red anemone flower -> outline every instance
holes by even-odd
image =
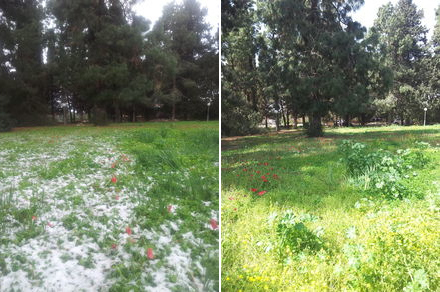
[[[168,205],[167,209],[169,213],[171,213],[173,209],[173,206],[172,205]]]
[[[260,196],[261,196],[265,194],[266,193],[268,192],[266,191],[262,191],[257,194]]]
[[[116,183],[117,181],[117,179],[114,175],[111,180],[112,183]]]
[[[255,188],[251,188],[252,193],[253,192],[257,192],[258,190]]]
[[[147,251],[147,257],[150,259],[154,259],[153,249],[152,248],[148,248]]]
[[[129,236],[130,234],[131,236],[132,232],[131,228],[127,226],[126,228],[126,232]]]
[[[38,218],[36,216],[32,216],[32,220],[34,221]]]
[[[211,219],[210,222],[211,226],[213,230],[218,229],[218,224],[216,220],[215,219]]]

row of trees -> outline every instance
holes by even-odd
[[[343,120],[346,126],[354,118],[364,124],[374,117],[409,124],[423,120],[423,108],[428,108],[428,116],[431,121],[440,121],[440,84],[439,80],[440,58],[440,8],[437,14],[437,23],[431,42],[426,39],[427,29],[420,23],[424,15],[411,0],[400,0],[395,6],[390,3],[380,8],[373,27],[366,34],[366,29],[349,16],[363,4],[362,0],[343,1],[337,0],[308,0],[302,1],[280,0],[222,0],[222,135],[249,134],[264,117],[274,117],[278,128],[282,121],[288,125],[290,115],[296,127],[298,117],[309,117],[308,135],[313,136],[322,135],[322,119]]]
[[[196,0],[185,0],[180,4],[171,3],[164,8],[162,16],[151,30],[149,21],[133,13],[134,0],[44,0],[0,1],[0,128],[7,129],[14,125],[32,125],[46,123],[57,115],[62,114],[72,122],[85,118],[100,123],[110,120],[117,122],[125,120],[134,121],[138,118],[205,119],[209,103],[211,105],[211,117],[218,117],[218,35],[213,36],[210,27],[204,20],[206,12]]]

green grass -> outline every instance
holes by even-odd
[[[222,290],[229,291],[438,291],[440,287],[440,239],[438,232],[440,225],[440,126],[423,127],[399,127],[328,129],[324,138],[307,138],[298,131],[275,135],[254,136],[222,141]],[[408,185],[423,196],[411,195],[404,199],[390,200],[354,184],[343,162],[337,146],[347,139],[366,144],[370,152],[385,149],[394,153],[399,149],[414,148],[419,141],[430,143],[430,147],[423,152],[431,161],[408,179]],[[257,195],[261,191],[267,191],[262,196]],[[259,190],[253,193],[252,188]]]
[[[150,289],[181,291],[194,290],[218,291],[219,232],[210,228],[210,219],[218,219],[219,194],[218,149],[218,122],[178,122],[174,123],[157,123],[117,124],[106,127],[81,126],[28,128],[0,134],[0,286],[2,291],[29,290],[35,289],[52,290],[62,283],[61,289],[99,291],[143,291]],[[146,250],[153,248],[154,259],[148,259]]]

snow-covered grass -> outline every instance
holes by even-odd
[[[0,291],[189,291],[193,290],[218,291],[218,231],[216,227],[218,212],[218,123],[155,123],[133,127],[75,127],[41,128],[0,134]]]

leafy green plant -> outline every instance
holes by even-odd
[[[279,216],[276,226],[276,231],[278,238],[279,253],[281,258],[285,258],[285,253],[289,254],[293,253],[297,255],[303,252],[311,252],[313,253],[320,250],[323,245],[322,239],[314,232],[309,229],[304,223],[317,220],[317,219],[314,215],[305,214],[301,216],[296,216],[290,209],[281,216]]]
[[[376,194],[381,194],[388,198],[403,198],[418,193],[414,190],[411,190],[405,181],[418,174],[413,170],[424,167],[429,161],[429,160],[420,148],[412,149],[397,150],[395,154],[382,149],[372,152],[368,152],[366,144],[345,140],[340,144],[339,149],[343,156],[342,160],[346,165],[348,173],[356,185],[363,186],[364,189],[371,191]]]

